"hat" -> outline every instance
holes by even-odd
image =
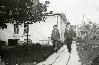
[[[53,28],[58,26],[56,25],[54,25]]]

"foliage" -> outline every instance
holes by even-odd
[[[98,25],[99,24],[97,24],[93,22],[88,21],[90,22],[86,24],[85,27],[86,30],[90,30],[91,32],[92,29],[96,29]]]
[[[90,65],[99,65],[99,54],[93,61],[94,62]]]
[[[15,65],[15,63],[19,64],[28,63],[36,62],[37,63],[41,62],[47,59],[49,56],[50,55],[54,52],[54,48],[51,46],[43,46],[39,44],[34,44],[30,46],[28,45],[22,46],[18,46],[14,48],[7,49],[3,49],[4,55],[2,59],[5,63],[6,65],[8,62],[8,65]],[[21,49],[21,53],[20,51]]]
[[[0,28],[2,29],[7,28],[6,22],[7,23],[18,24],[27,23],[32,24],[30,23],[35,23],[35,22],[43,20],[43,18],[42,18],[44,14],[45,11],[46,13],[47,9],[47,5],[46,7],[47,4],[38,3],[36,6],[35,3],[30,0],[0,0]]]
[[[97,44],[98,42],[97,43],[93,42],[87,43],[89,42],[79,42],[81,43],[77,44],[77,48],[78,54],[82,63],[82,65],[84,64],[87,65],[91,65],[96,57],[99,55],[99,44]],[[94,43],[94,44],[93,45],[93,43]]]
[[[91,36],[93,36],[99,33],[95,32],[99,29],[98,28],[99,25],[96,23],[90,21],[84,25],[82,25],[79,29],[83,31],[84,33],[85,31],[85,37],[88,36],[86,37],[91,38]]]

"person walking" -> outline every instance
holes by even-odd
[[[57,25],[54,25],[53,27],[54,29],[52,31],[51,38],[55,52],[57,52],[58,48],[58,44],[60,39],[60,34],[58,28],[57,30]]]
[[[70,26],[69,24],[68,26],[66,26],[64,35],[65,39],[65,41],[64,41],[67,46],[68,52],[71,53],[71,49],[72,51],[71,47],[73,36],[73,30]]]

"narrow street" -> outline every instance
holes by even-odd
[[[68,54],[67,46],[65,45],[61,48],[59,49],[57,53],[54,53],[46,59],[47,60],[40,63],[36,64],[39,65],[81,65],[81,61],[80,63],[79,60],[78,54],[76,48],[76,43],[77,42],[73,41],[71,55],[69,52]]]

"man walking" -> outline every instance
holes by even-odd
[[[52,31],[51,38],[53,45],[55,51],[57,52],[58,48],[58,44],[60,39],[60,34],[58,28],[57,30],[57,25],[54,25],[53,27],[54,29]]]
[[[66,27],[65,30],[64,36],[65,38],[65,42],[67,45],[68,52],[71,53],[71,47],[73,36],[73,30],[70,26],[70,25]]]

